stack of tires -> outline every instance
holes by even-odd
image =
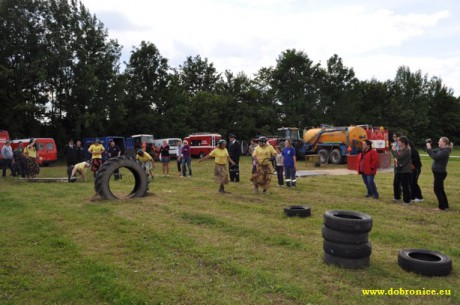
[[[372,249],[368,236],[372,228],[372,218],[368,215],[360,212],[341,210],[330,210],[325,212],[322,233],[323,238],[324,262],[330,265],[335,265],[344,268],[354,269],[365,268],[370,265],[370,257]]]

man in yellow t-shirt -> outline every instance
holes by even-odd
[[[276,151],[271,145],[267,143],[267,139],[264,137],[260,137],[258,146],[254,150],[253,156],[257,163],[257,167],[256,171],[250,179],[250,180],[254,185],[254,192],[258,193],[259,186],[263,188],[263,193],[266,194],[271,182],[271,175],[273,171],[271,161],[271,157],[276,156]]]
[[[233,166],[235,163],[230,157],[227,149],[226,148],[226,141],[221,139],[218,143],[218,147],[212,151],[202,159],[198,161],[200,163],[204,160],[211,158],[209,157],[214,157],[215,161],[214,178],[216,182],[220,184],[219,193],[229,193],[224,190],[224,184],[228,184],[227,162],[230,162]]]
[[[102,154],[105,150],[105,148],[100,144],[100,140],[96,139],[94,143],[89,147],[88,151],[92,156],[92,162],[91,160],[92,165],[91,170],[93,171],[94,175],[96,177],[96,173],[102,164],[103,162],[102,158]]]
[[[141,149],[139,149],[136,154],[136,161],[137,159],[140,163],[141,162],[143,168],[152,178],[153,179],[154,178],[153,169],[154,165],[154,161],[150,154],[146,152]]]

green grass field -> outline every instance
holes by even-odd
[[[249,182],[250,160],[245,156],[241,163],[241,182],[225,187],[231,194],[220,195],[212,178],[213,160],[198,164],[196,159],[192,161],[194,178],[179,178],[175,170],[175,162],[171,163],[171,177],[158,176],[159,164],[155,170],[156,178],[150,185],[150,194],[142,199],[106,201],[94,197],[92,178],[87,183],[29,183],[9,177],[0,180],[0,304],[242,304],[460,304],[460,274],[458,265],[460,261],[460,192],[458,187],[460,179],[460,158],[451,158],[448,168],[449,173],[445,184],[451,207],[449,212],[432,212],[437,205],[432,188],[431,160],[423,156],[423,170],[419,181],[425,198],[424,202],[406,207],[391,202],[393,173],[378,173],[376,180],[381,199],[377,201],[363,197],[365,191],[360,175],[300,177],[297,189],[277,188],[275,179],[269,195],[254,194]],[[370,267],[362,270],[347,270],[324,264],[321,231],[324,212],[330,209],[343,209],[363,212],[373,216],[373,229],[370,234],[373,250]],[[405,248],[423,248],[443,252],[451,257],[455,269],[448,277],[427,277],[404,271],[397,264],[398,251]],[[451,296],[363,296],[362,289],[401,289],[450,289]],[[283,208],[295,204],[312,206],[312,216],[308,218],[288,218],[283,213]],[[66,177],[64,165],[41,168],[41,177]],[[304,163],[300,163],[300,169],[306,169]]]

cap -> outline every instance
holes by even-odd
[[[141,149],[139,149],[138,151],[137,149],[137,154],[141,155],[145,152]]]
[[[229,138],[236,138],[235,134],[231,133],[229,134]]]
[[[221,140],[218,141],[218,145],[222,145],[227,143],[226,140],[221,139]]]
[[[266,137],[263,136],[259,138],[259,142],[267,142],[267,141]]]

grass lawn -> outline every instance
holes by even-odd
[[[407,207],[391,202],[393,173],[378,173],[376,180],[381,199],[377,201],[363,197],[365,191],[360,175],[300,177],[297,189],[277,188],[275,179],[269,195],[254,194],[249,182],[250,158],[244,157],[241,162],[241,183],[226,186],[231,195],[217,193],[218,185],[213,182],[213,160],[200,163],[192,159],[193,178],[179,178],[175,170],[175,162],[171,163],[171,177],[161,177],[157,164],[155,181],[150,184],[150,194],[142,199],[106,201],[94,197],[93,182],[59,183],[28,183],[9,177],[0,179],[0,304],[243,304],[460,304],[460,274],[458,265],[460,261],[460,158],[450,158],[445,186],[451,207],[449,212],[434,212],[437,202],[432,189],[433,178],[430,170],[431,160],[422,156],[423,166],[420,182],[425,201]],[[330,209],[343,209],[363,212],[373,216],[373,228],[369,236],[373,246],[370,267],[362,270],[347,270],[324,264],[321,231],[324,212]],[[405,248],[422,248],[443,252],[453,260],[454,270],[448,277],[427,277],[404,271],[397,264],[398,251]],[[451,296],[363,296],[362,289],[401,289],[414,290],[450,290]],[[287,218],[282,208],[293,203],[312,206],[312,216],[308,218]],[[65,166],[58,164],[41,169],[40,177],[65,177]],[[305,163],[300,163],[300,169],[305,169]]]

